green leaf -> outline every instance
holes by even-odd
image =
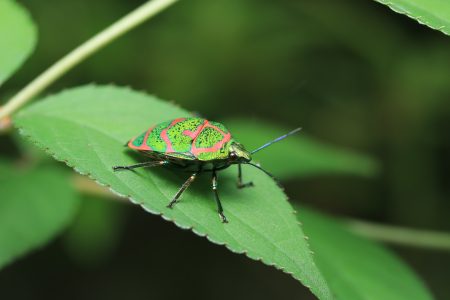
[[[393,254],[385,248],[378,244],[355,235],[346,230],[339,222],[304,207],[298,207],[298,215],[302,220],[305,232],[310,238],[310,245],[315,253],[315,261],[325,277],[337,299],[368,300],[374,299],[393,300],[420,300],[433,298],[421,280],[414,274],[412,270]]]
[[[271,171],[274,175],[280,178],[286,178],[296,176],[311,176],[329,174],[347,174],[363,176],[372,176],[376,174],[378,170],[378,165],[376,161],[367,156],[355,153],[354,152],[322,143],[310,137],[306,134],[305,129],[295,135],[290,137],[283,141],[272,145],[266,149],[254,154],[253,159],[261,162],[264,168]],[[294,128],[284,128],[267,122],[250,119],[231,119],[224,122],[236,138],[245,145],[247,149],[252,150],[275,138],[280,136],[288,132]]]
[[[378,2],[386,5],[396,12],[404,14],[420,23],[449,35],[450,35],[450,2],[445,0],[374,0]]]
[[[28,136],[42,148],[46,148],[57,160],[62,160],[82,174],[86,174],[101,184],[109,186],[116,193],[127,197],[133,202],[141,205],[145,210],[158,215],[184,229],[188,229],[216,244],[224,245],[230,250],[236,253],[244,253],[251,258],[283,270],[307,286],[321,299],[332,299],[328,286],[314,263],[303,233],[283,192],[270,178],[256,169],[248,166],[244,167],[245,177],[254,181],[256,187],[240,190],[236,189],[236,169],[220,171],[219,190],[225,213],[231,223],[222,224],[216,212],[216,207],[211,188],[210,173],[205,173],[183,195],[183,199],[172,209],[165,207],[190,174],[161,168],[139,169],[134,172],[112,172],[112,166],[134,164],[138,159],[145,160],[144,156],[132,155],[124,146],[125,142],[158,122],[190,115],[185,110],[147,95],[123,88],[86,86],[74,89],[52,96],[27,108],[17,115],[16,123],[24,135]]]
[[[41,167],[37,169],[22,171],[15,168],[10,164],[0,161],[0,189],[1,193],[0,202],[0,268],[28,252],[42,246],[58,234],[72,219],[76,211],[78,200],[64,173],[58,167]]]
[[[0,85],[13,73],[14,73],[23,62],[31,53],[35,46],[37,38],[37,33],[36,28],[27,11],[15,1],[11,0],[0,0],[0,45]]]

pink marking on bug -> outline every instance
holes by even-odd
[[[132,143],[136,138],[137,137],[133,138],[129,141],[127,146],[132,149],[136,149],[139,147],[134,146]]]
[[[205,120],[204,121],[201,125],[199,125],[195,131],[185,130],[184,129],[183,134],[190,137],[194,140],[203,129],[209,121]]]
[[[215,144],[214,146],[206,148],[197,148],[195,145],[195,139],[192,146],[191,153],[197,157],[200,153],[210,152],[214,152],[220,150],[223,145],[229,141],[230,141],[231,137],[231,133],[226,133],[224,132],[216,126],[212,125],[206,120],[205,124],[202,128],[202,130],[207,127],[210,127],[218,131],[223,135],[223,139]]]
[[[144,147],[147,148],[142,150],[152,150],[150,146],[148,146],[147,142],[148,138],[153,130],[154,128],[154,126],[152,127],[147,131],[145,136],[143,142],[142,146],[146,146]]]
[[[175,152],[172,146],[170,139],[167,134],[167,130],[169,129],[176,124],[180,122],[185,120],[185,118],[178,118],[174,120],[166,127],[166,128],[161,131],[161,137],[164,141],[166,144],[166,152],[168,153]]]
[[[220,150],[223,145],[228,142],[231,138],[231,134],[229,133],[225,135],[224,138],[213,146],[208,148],[198,148],[193,145],[193,147],[191,151],[195,156],[198,156],[200,153],[213,152]]]
[[[143,143],[142,142],[141,146],[137,146],[133,145],[134,140],[138,137],[136,137],[134,138],[129,141],[127,146],[132,149],[139,150],[151,150],[151,148],[147,145]]]
[[[150,134],[154,127],[153,127],[148,130],[147,130],[142,143],[140,146],[136,146],[132,143],[136,140],[136,138],[140,136],[135,137],[128,142],[127,146],[132,149],[143,151],[145,151],[152,150],[150,146],[147,145],[147,140]]]
[[[142,144],[136,149],[143,151],[151,151],[152,149],[147,143],[148,138],[152,131],[154,127],[151,127],[146,133],[143,140]]]

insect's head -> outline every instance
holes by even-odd
[[[235,141],[232,141],[229,146],[229,159],[230,159],[232,163],[245,163],[251,161],[251,155],[249,151],[247,151],[243,145]]]

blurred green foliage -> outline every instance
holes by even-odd
[[[0,86],[21,64],[31,53],[36,43],[36,29],[28,13],[24,8],[13,1],[0,1],[0,39],[2,44],[8,46],[2,47],[0,58]]]
[[[119,245],[123,232],[125,221],[128,215],[126,210],[123,208],[123,204],[118,201],[106,201],[103,197],[86,195],[82,197],[81,206],[75,219],[64,236],[64,240],[65,248],[68,254],[73,260],[81,265],[88,267],[93,267],[107,263],[113,256]]]
[[[39,169],[32,170],[22,169],[2,159],[0,163],[0,190],[2,194],[0,205],[0,269],[28,252],[44,245],[62,231],[72,220],[77,211],[79,200],[76,193],[68,182],[68,174],[55,167],[41,165]]]
[[[432,299],[433,297],[420,280],[411,270],[388,251],[375,243],[368,241],[348,232],[339,222],[302,206],[298,206],[298,218],[303,222],[305,233],[312,237],[310,241],[312,249],[315,253],[315,259],[319,267],[332,288],[337,299],[351,299],[356,300],[361,299],[386,299]]]
[[[269,149],[259,152],[252,156],[254,160],[261,162],[264,167],[271,172],[278,178],[285,179],[300,177],[311,177],[323,175],[352,175],[366,177],[374,177],[380,169],[376,161],[370,157],[353,152],[347,149],[344,149],[320,142],[311,137],[304,130],[282,142],[271,145]],[[237,140],[244,144],[246,148],[250,151],[288,132],[290,130],[281,128],[275,124],[265,121],[248,118],[235,119],[227,119],[225,123]]]

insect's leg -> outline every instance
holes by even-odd
[[[224,214],[223,215],[223,210],[219,197],[217,189],[218,184],[218,180],[216,171],[214,169],[212,172],[212,187],[214,194],[218,210],[218,213],[220,218],[223,223],[228,223],[228,221]]]
[[[198,172],[194,173],[185,181],[185,182],[178,191],[172,200],[167,206],[168,208],[172,208],[174,204],[176,204],[179,198],[182,194],[189,186],[195,179],[198,174]]]
[[[148,162],[139,163],[131,165],[125,166],[113,166],[113,170],[115,171],[126,170],[131,170],[136,168],[145,167],[150,167],[161,166],[168,163],[167,161],[146,161]]]
[[[242,188],[254,186],[253,182],[249,181],[251,182],[243,183],[242,180],[242,169],[241,164],[238,164],[238,181],[237,186],[238,188]]]

